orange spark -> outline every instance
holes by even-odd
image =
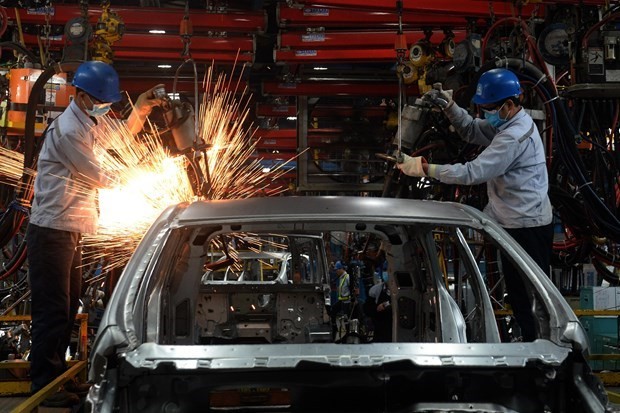
[[[96,149],[103,171],[109,176],[117,177],[119,184],[113,188],[99,191],[100,227],[98,234],[84,237],[85,262],[106,261],[105,269],[124,266],[150,225],[167,206],[181,202],[190,202],[196,199],[188,174],[188,158],[184,156],[172,157],[161,144],[162,140],[157,133],[137,138],[133,137],[123,122],[107,119],[102,132],[96,138],[100,144]],[[287,188],[271,188],[270,183],[287,172],[281,166],[268,173],[264,172],[259,159],[251,159],[257,142],[252,140],[253,135],[252,126],[248,127],[249,99],[245,91],[232,90],[225,74],[219,75],[211,92],[207,86],[211,84],[212,70],[209,68],[204,96],[197,112],[197,135],[208,149],[202,155],[194,153],[203,170],[208,171],[209,183],[207,193],[202,196],[208,199],[222,199],[243,198],[278,194]],[[242,97],[237,98],[238,91]]]

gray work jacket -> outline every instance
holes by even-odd
[[[79,233],[95,233],[97,229],[98,215],[96,197],[98,188],[106,187],[112,183],[102,172],[93,150],[95,141],[93,129],[97,127],[94,121],[79,108],[74,100],[65,111],[49,126],[38,158],[37,173],[34,184],[34,196],[29,221],[38,226]]]
[[[430,164],[428,175],[444,183],[455,184],[474,185],[486,182],[489,202],[483,210],[504,228],[523,228],[547,225],[552,222],[552,209],[548,194],[548,177],[543,143],[537,128],[529,115],[522,109],[503,125],[496,129],[484,119],[474,118],[464,109],[453,103],[445,112],[450,121],[464,141],[487,147],[475,159],[464,164],[444,165]]]

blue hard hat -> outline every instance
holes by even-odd
[[[520,83],[516,75],[510,70],[501,68],[498,68],[487,71],[481,75],[477,85],[476,92],[472,100],[476,104],[490,104],[499,102],[510,97],[518,97],[521,93],[521,88]]]
[[[344,266],[341,261],[337,261],[334,268],[337,270],[342,269],[344,269]]]
[[[73,78],[72,84],[102,102],[109,103],[114,103],[120,101],[122,97],[120,92],[118,75],[114,68],[106,63],[99,61],[89,61],[81,64],[77,69]]]

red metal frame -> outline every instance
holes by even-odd
[[[177,61],[182,62],[182,58],[179,50],[175,51],[157,51],[157,55],[153,55],[153,50],[118,50],[114,49],[114,56],[115,60],[124,60],[169,61]],[[253,62],[254,55],[246,53],[237,55],[236,52],[228,52],[192,51],[190,56],[197,62],[201,63],[214,61],[218,63]]]
[[[266,14],[262,11],[253,11],[218,13],[209,13],[197,10],[190,10],[190,19],[195,34],[211,31],[223,31],[239,33],[262,32],[266,29],[267,21]],[[151,29],[158,29],[173,30],[174,33],[178,33],[180,23],[185,14],[183,9],[132,7],[111,7],[110,10],[116,12],[123,21],[128,31],[135,30],[145,31]],[[50,17],[50,25],[65,25],[71,18],[81,17],[81,11],[78,4],[72,5],[53,5],[53,13]],[[22,24],[45,24],[45,14],[28,12],[26,9],[6,8],[9,19],[15,21],[16,17],[16,10],[19,10],[20,19]],[[95,24],[102,13],[101,7],[88,7],[88,19],[91,24]]]
[[[325,9],[324,12],[311,13],[303,9],[280,6],[278,10],[278,18],[279,26],[283,28],[325,27],[329,28],[352,27],[366,28],[371,27],[376,29],[383,28],[393,29],[395,33],[398,28],[398,16],[396,12],[382,12],[354,9],[350,10],[340,9]],[[463,16],[457,16],[450,14],[440,15],[436,14],[407,12],[402,14],[403,29],[426,27],[439,27],[444,26],[464,28],[469,21]]]
[[[147,34],[125,33],[120,40],[113,44],[113,50],[141,50],[148,49],[155,53],[162,51],[173,51],[180,52],[183,47],[182,39],[177,35],[165,35]],[[238,50],[242,53],[255,52],[254,38],[246,36],[220,37],[194,37],[190,44],[190,51],[216,51],[234,53]],[[38,36],[31,34],[24,34],[24,40],[27,46],[38,46],[39,41]],[[52,48],[61,48],[65,46],[65,41],[57,38],[52,38],[50,41]]]
[[[450,0],[416,0],[412,1],[402,1],[402,11],[429,13],[432,12],[466,16],[475,15],[488,16],[492,5],[493,13],[499,16],[510,16],[513,12],[512,2],[504,1],[460,0],[458,1]],[[306,7],[329,8],[368,9],[375,10],[392,10],[396,11],[396,2],[392,2],[372,0],[296,0],[296,4]],[[569,4],[604,5],[609,2],[606,0],[560,0],[558,1],[543,1],[543,4]],[[531,2],[522,7],[522,11],[523,15],[530,15],[537,2]]]
[[[297,129],[257,129],[252,139],[256,141],[255,147],[258,149],[266,149],[289,150],[289,151],[297,149]]]
[[[278,150],[275,154],[271,151],[267,150],[260,150],[250,156],[252,158],[270,160],[280,160],[287,161],[295,157],[298,154],[294,151],[282,151]]]
[[[258,116],[273,117],[281,117],[296,116],[297,112],[296,106],[292,105],[277,105],[262,103],[258,103],[256,106],[256,110],[255,114]]]
[[[382,48],[391,48],[393,51],[396,38],[396,32],[360,31],[356,32],[348,31],[344,32],[327,31],[318,33],[296,32],[292,32],[282,33],[278,35],[278,47],[283,48],[305,49],[324,48],[363,48],[367,49]],[[421,29],[414,32],[413,30],[402,31],[406,38],[408,44],[412,44],[426,37]],[[431,42],[438,43],[445,38],[445,34],[441,31],[435,31],[431,37]],[[454,31],[454,41],[457,42],[464,40],[466,35],[464,31]]]
[[[117,42],[113,44],[114,50],[127,49],[167,49],[180,50],[183,46],[182,40],[180,36],[166,35],[143,35],[131,33],[127,33]],[[191,39],[190,47],[190,51],[199,50],[222,51],[233,52],[238,50],[242,52],[255,52],[254,38],[246,36],[208,37],[198,36]]]
[[[348,106],[314,106],[309,116],[312,117],[348,117],[360,114],[366,117],[375,117],[384,118],[387,114],[388,108],[384,106],[370,106],[355,108]],[[256,104],[256,116],[281,117],[296,116],[297,110],[296,105],[275,105],[263,103]]]
[[[307,49],[285,50],[274,50],[274,60],[277,64],[279,62],[286,63],[290,62],[301,63],[331,63],[354,62],[383,62],[396,61],[396,54],[393,47],[389,47],[381,49],[374,48],[344,49],[323,49],[308,47]]]
[[[274,81],[264,81],[262,84],[262,95],[293,96],[375,96],[379,97],[394,96],[398,96],[398,83],[395,75],[395,79],[393,83],[367,83],[361,82],[357,83],[343,82],[326,82],[286,83]],[[404,87],[407,95],[416,95],[420,93],[416,84],[412,84]]]
[[[141,93],[151,88],[157,84],[164,84],[166,90],[172,92],[174,84],[174,80],[169,73],[169,76],[147,77],[142,77],[120,76],[120,86],[121,90],[125,91],[132,95],[134,94]],[[176,91],[181,92],[194,93],[194,79],[185,78],[179,78],[176,83]],[[247,86],[247,81],[242,81],[237,89],[236,87],[236,81],[233,81],[227,89],[241,93]],[[198,88],[200,93],[204,93],[205,89],[202,84],[202,80],[201,76],[198,80]]]

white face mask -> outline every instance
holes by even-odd
[[[102,103],[98,104],[94,103],[92,98],[88,95],[87,95],[92,104],[92,109],[85,109],[86,113],[90,116],[94,117],[98,117],[106,115],[109,111],[111,107],[112,103]]]
[[[109,111],[110,110],[111,104],[106,103],[104,104],[94,104],[92,110],[86,109],[87,114],[90,116],[94,117],[98,117],[106,115]]]

